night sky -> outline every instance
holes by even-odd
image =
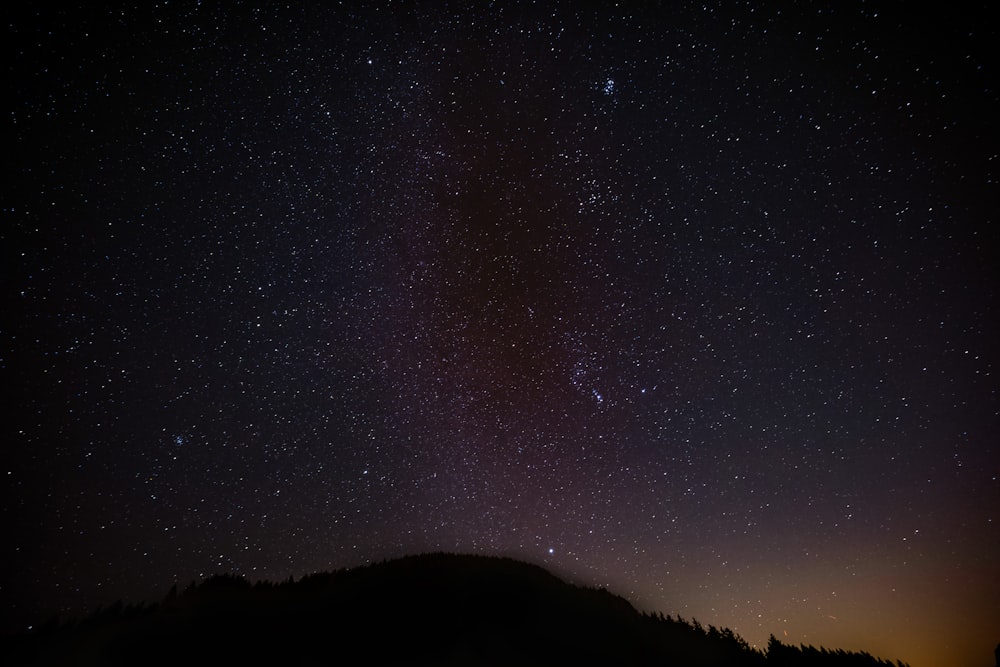
[[[579,584],[606,586],[638,606],[730,628],[760,647],[772,633],[784,641],[866,651],[921,667],[990,665],[1000,632],[1000,389],[997,376],[998,30],[980,11],[921,10],[911,3],[606,3],[377,3],[358,6],[164,2],[154,5],[6,10],[0,381],[4,394],[0,568],[4,628],[23,629],[54,613],[81,613],[110,602],[160,599],[170,586],[224,571],[271,580],[435,550],[507,555],[539,563]]]

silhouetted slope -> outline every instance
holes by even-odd
[[[410,557],[361,568],[308,576],[297,582],[251,584],[240,577],[218,576],[178,593],[173,589],[159,606],[134,608],[112,607],[81,622],[10,640],[1,657],[4,664],[47,665],[135,665],[266,664],[299,665],[653,665],[681,667],[796,665],[889,665],[862,654],[811,653],[776,643],[767,657],[751,648],[731,631],[707,628],[669,617],[641,615],[626,601],[605,591],[571,586],[541,568],[509,559],[438,554]]]

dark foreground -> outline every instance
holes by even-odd
[[[113,606],[77,623],[54,624],[32,635],[4,639],[0,663],[18,665],[465,665],[652,665],[678,667],[830,665],[840,667],[897,667],[866,654],[784,646],[774,638],[765,653],[753,649],[731,632],[667,617],[640,614],[628,602],[605,591],[571,586],[539,567],[507,559],[437,554],[411,557],[356,569],[312,575],[295,582],[252,584],[239,577],[216,576],[178,594],[174,589],[160,604],[140,607]]]

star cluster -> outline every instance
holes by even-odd
[[[771,632],[787,641],[871,651],[914,664],[982,665],[998,637],[1000,467],[996,365],[997,35],[983,16],[924,14],[913,6],[809,3],[783,9],[748,3],[606,3],[376,3],[346,6],[166,2],[136,6],[26,9],[6,22],[8,161],[2,227],[4,304],[0,364],[6,398],[2,568],[7,627],[21,628],[53,612],[76,613],[116,599],[156,599],[171,585],[222,571],[275,579],[429,550],[499,553],[543,563],[577,582],[608,587],[641,606],[728,627],[762,647]]]

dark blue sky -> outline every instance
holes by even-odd
[[[918,666],[988,664],[1000,622],[997,335],[997,34],[984,13],[925,13],[903,4],[807,3],[780,10],[742,3],[578,7],[577,3],[372,3],[363,8],[178,2],[134,7],[23,10],[5,20],[7,95],[0,368],[6,395],[2,591],[8,627],[113,601],[159,598],[170,585],[222,571],[275,579],[427,550],[498,553],[540,562],[581,583],[607,586],[641,606],[728,627],[759,646],[768,638],[874,652]]]

